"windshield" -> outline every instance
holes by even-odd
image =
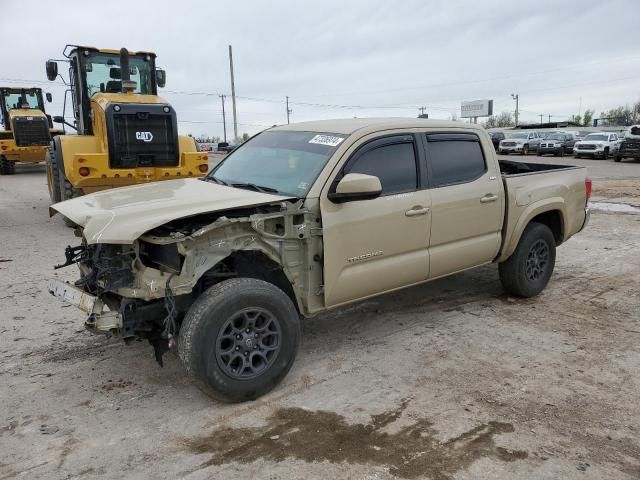
[[[548,136],[547,139],[556,140],[565,140],[565,135],[556,133]]]
[[[590,134],[586,136],[584,140],[587,141],[607,141],[608,139],[608,135],[600,134]]]
[[[81,56],[83,65],[82,67],[86,76],[86,83],[89,97],[99,92],[114,93],[121,92],[121,83],[120,56],[116,54],[97,53],[93,52],[87,57]],[[139,56],[130,56],[129,60],[130,80],[136,82],[135,93],[148,94],[154,94],[152,79],[152,74],[155,74],[152,57],[147,61],[145,57]]]
[[[528,134],[526,133],[510,133],[512,134],[507,134],[507,138],[516,139],[528,139]]]
[[[304,197],[331,156],[346,137],[344,134],[288,131],[266,131],[254,137],[236,149],[221,162],[206,178],[224,182],[232,186],[251,187],[297,197]]]
[[[18,90],[12,90],[11,93],[5,93],[5,101],[6,109],[9,110],[21,108],[25,108],[42,109],[41,101],[38,94],[34,91],[24,90],[25,96],[23,100],[22,96],[22,92]]]

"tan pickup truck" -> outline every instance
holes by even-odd
[[[104,191],[54,205],[52,209],[76,223],[83,243],[67,248],[64,266],[78,263],[81,278],[73,285],[51,280],[49,290],[87,313],[86,325],[91,331],[116,334],[126,339],[145,338],[153,344],[159,363],[166,350],[175,346],[188,373],[207,394],[229,401],[254,399],[270,390],[285,376],[294,361],[300,337],[300,319],[333,308],[493,262],[499,263],[500,278],[507,292],[524,297],[536,296],[547,285],[555,265],[556,247],[584,228],[589,218],[587,204],[592,186],[584,168],[497,160],[489,136],[477,125],[418,119],[347,119],[294,124],[273,128],[256,135],[224,159],[205,178],[168,181]]]

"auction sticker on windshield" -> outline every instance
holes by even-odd
[[[335,136],[323,135],[315,135],[308,143],[324,145],[334,147],[340,144],[345,138]]]

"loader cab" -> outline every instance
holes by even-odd
[[[130,93],[145,95],[157,95],[157,87],[164,87],[166,75],[164,71],[157,69],[155,64],[156,54],[149,52],[128,52],[125,48],[120,51],[114,50],[101,50],[91,47],[67,45],[63,54],[66,58],[69,65],[69,79],[71,98],[75,122],[74,126],[80,135],[93,135],[92,129],[90,99],[97,93]],[[58,77],[58,64],[56,60],[49,60],[46,64],[47,78],[52,81]]]
[[[18,88],[0,87],[0,121],[4,126],[7,131],[12,129],[11,121],[9,121],[9,112],[12,110],[29,110],[27,109],[39,110],[44,113],[45,110],[41,88]],[[50,94],[47,94],[47,99],[50,98]]]

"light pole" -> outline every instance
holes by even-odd
[[[516,103],[515,114],[515,124],[516,128],[518,126],[519,108],[519,94],[516,94],[512,93],[511,95],[513,99],[514,99]]]

